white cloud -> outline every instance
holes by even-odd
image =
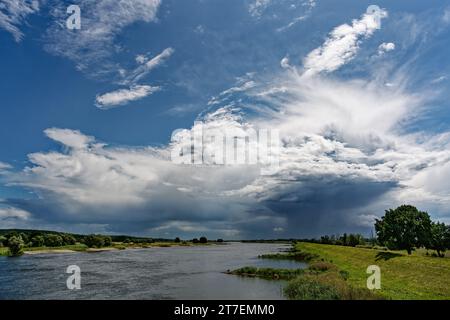
[[[447,80],[448,78],[448,76],[444,75],[437,77],[431,80],[431,83],[436,84],[436,83],[440,83]]]
[[[70,148],[78,149],[82,149],[87,147],[90,143],[94,141],[94,138],[82,134],[77,130],[64,129],[54,128],[49,128],[44,131],[47,136],[51,139],[60,143]]]
[[[12,168],[11,165],[8,164],[3,162],[0,162],[0,172],[7,170]]]
[[[136,85],[126,89],[121,89],[103,94],[96,97],[96,106],[99,108],[104,110],[113,108],[124,105],[130,102],[142,99],[160,90],[160,87],[155,86],[143,85]]]
[[[387,52],[389,52],[395,50],[395,44],[391,42],[387,43],[383,43],[379,45],[378,50],[378,55],[382,55]]]
[[[380,26],[380,19],[387,16],[387,12],[383,10],[376,14],[367,13],[362,15],[361,19],[356,19],[352,21],[352,25],[344,24],[337,27],[331,32],[323,45],[310,52],[304,60],[305,75],[311,75],[323,72],[333,72],[354,58],[359,48],[360,43],[362,39],[370,37]]]
[[[13,218],[13,219],[28,220],[31,215],[30,213],[24,210],[19,209],[11,207],[7,207],[5,208],[0,208],[0,221]]]
[[[141,80],[146,76],[154,69],[158,67],[164,63],[174,53],[174,49],[169,47],[169,48],[164,49],[161,53],[154,57],[150,59],[143,55],[136,56],[136,61],[141,64],[141,65],[127,75],[125,80],[121,83],[125,84],[129,84],[131,83],[135,84]]]
[[[288,56],[285,56],[280,62],[280,66],[285,69],[287,69],[291,67],[290,64],[290,62]]]
[[[47,136],[64,144],[67,152],[37,153],[30,155],[31,166],[22,173],[12,173],[7,176],[12,184],[24,186],[38,191],[51,209],[45,208],[45,214],[58,215],[62,213],[79,223],[108,223],[116,228],[127,228],[127,223],[156,232],[195,232],[200,225],[225,234],[227,230],[237,230],[242,235],[248,235],[255,228],[266,234],[281,232],[273,226],[283,226],[285,234],[310,235],[316,232],[313,226],[320,225],[320,233],[342,226],[348,231],[369,226],[375,215],[368,215],[364,212],[382,213],[382,208],[365,208],[370,204],[378,203],[379,196],[391,194],[387,207],[405,198],[418,203],[426,199],[445,204],[448,198],[448,183],[445,179],[450,164],[450,135],[419,140],[416,134],[401,134],[402,127],[419,112],[420,97],[405,92],[400,88],[386,89],[383,82],[328,80],[321,77],[304,78],[293,71],[269,80],[267,84],[256,84],[231,93],[240,97],[244,92],[268,107],[266,111],[259,109],[256,115],[246,117],[235,107],[221,107],[200,117],[205,129],[225,131],[232,130],[239,136],[251,128],[279,129],[281,142],[280,165],[270,176],[261,176],[257,166],[188,166],[171,163],[169,155],[171,147],[191,146],[190,134],[196,127],[179,131],[170,145],[159,148],[108,147],[77,131],[54,129],[47,130]],[[213,141],[205,141],[204,150],[215,147]],[[284,90],[270,90],[274,86],[282,86]],[[328,204],[333,203],[332,213]]]
[[[35,13],[39,11],[40,4],[38,0],[3,0],[0,3],[0,27],[11,33],[16,41],[19,42],[23,38],[23,34],[19,27],[24,23],[27,16]]]
[[[82,26],[80,30],[69,30],[64,26],[67,15],[66,10],[67,6],[63,3],[55,5],[52,10],[53,15],[59,21],[47,30],[46,39],[46,49],[51,53],[68,58],[76,63],[77,69],[85,72],[91,76],[110,79],[112,75],[117,75],[118,71],[117,64],[109,60],[120,47],[116,43],[116,36],[126,27],[138,21],[151,22],[157,20],[156,16],[161,0],[102,0],[94,1],[78,0],[73,3],[80,5],[82,18]]]

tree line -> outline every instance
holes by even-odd
[[[91,248],[98,248],[110,246],[112,245],[112,239],[110,236],[100,235],[88,235],[86,236],[74,235],[66,233],[42,232],[23,232],[11,231],[11,232],[0,235],[0,247],[8,247],[10,255],[14,256],[21,255],[25,248],[48,247],[53,248],[79,244],[83,244]]]
[[[424,248],[430,250],[435,250],[438,257],[444,257],[447,250],[450,250],[450,226],[438,221],[433,221],[427,212],[419,211],[416,207],[409,205],[403,205],[393,209],[389,209],[385,211],[385,215],[375,221],[374,227],[376,232],[376,237],[367,238],[360,234],[327,235],[323,236],[319,239],[302,239],[301,241],[326,244],[349,246],[362,246],[366,245],[371,246],[380,245],[392,250],[406,250],[409,255],[417,248]]]

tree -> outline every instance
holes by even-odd
[[[206,237],[202,236],[202,238],[201,236],[199,242],[203,244],[204,244],[208,242]]]
[[[192,241],[194,244],[199,242],[200,241],[196,238],[195,237]]]
[[[62,234],[61,236],[63,240],[64,245],[72,245],[76,244],[76,238],[69,234]]]
[[[45,246],[50,247],[58,247],[63,245],[63,241],[62,237],[56,234],[45,234],[44,239],[45,237]]]
[[[174,241],[176,243],[180,243],[181,241],[179,237],[176,237]]]
[[[0,236],[0,247],[5,246],[7,243],[7,238],[3,236]]]
[[[364,239],[362,235],[358,234],[349,234],[348,239],[347,245],[350,246],[354,247],[357,245],[364,244]]]
[[[31,238],[31,242],[33,247],[41,247],[45,245],[45,238],[41,235],[36,235]]]
[[[347,233],[344,233],[342,237],[341,238],[342,244],[345,246],[349,245],[348,244],[348,238]]]
[[[447,226],[443,223],[436,223],[432,222],[431,229],[431,237],[429,243],[427,247],[429,249],[436,250],[439,257],[445,257],[445,251],[450,248],[450,226]]]
[[[86,237],[84,242],[87,246],[91,248],[94,247],[99,248],[107,246],[111,246],[112,242],[112,238],[110,236],[94,235],[90,235]]]
[[[105,246],[111,246],[112,244],[112,238],[109,236],[103,236],[104,247]]]
[[[11,236],[8,241],[9,253],[10,256],[19,256],[23,254],[24,242],[20,236]]]
[[[385,215],[380,220],[376,219],[375,228],[379,241],[390,249],[405,250],[410,254],[411,254],[415,247],[419,247],[428,245],[431,237],[431,220],[429,215],[425,212],[419,211],[416,207],[408,205],[402,205],[394,210],[390,209],[385,211]]]

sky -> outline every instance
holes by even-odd
[[[310,237],[356,231],[370,236],[374,221],[390,208],[409,203],[429,213],[434,220],[450,223],[450,9],[450,1],[399,0],[395,1],[267,0],[96,0],[0,0],[0,228],[32,228],[84,233],[128,234],[170,238],[200,237],[234,239]],[[237,141],[246,141],[250,132],[271,132],[270,155],[278,160],[267,172],[267,163],[176,163],[173,156],[191,150],[191,139],[200,128],[205,132],[232,133]],[[203,150],[215,150],[218,140],[204,141]],[[70,5],[79,7],[79,18]]]

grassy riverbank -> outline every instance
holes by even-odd
[[[321,300],[326,299],[358,300],[363,299],[393,299],[397,300],[432,299],[450,299],[450,259],[434,257],[427,254],[426,250],[417,250],[411,255],[401,251],[390,251],[384,248],[366,248],[299,242],[294,245],[291,252],[263,255],[259,258],[272,259],[287,259],[308,262],[308,268],[301,270],[278,269],[247,267],[228,272],[235,275],[273,279],[290,280],[284,291],[286,296],[291,299]],[[378,265],[381,270],[381,290],[367,290],[367,279],[370,275],[366,273],[367,267],[371,265]]]
[[[409,256],[405,252],[380,250],[309,243],[297,243],[295,246],[295,251],[309,253],[317,256],[316,260],[322,259],[331,263],[348,275],[347,281],[351,286],[362,289],[366,288],[367,275],[366,270],[369,265],[376,265],[380,267],[381,271],[381,290],[377,290],[377,294],[388,299],[450,299],[450,259],[426,256],[423,251],[416,252]]]

